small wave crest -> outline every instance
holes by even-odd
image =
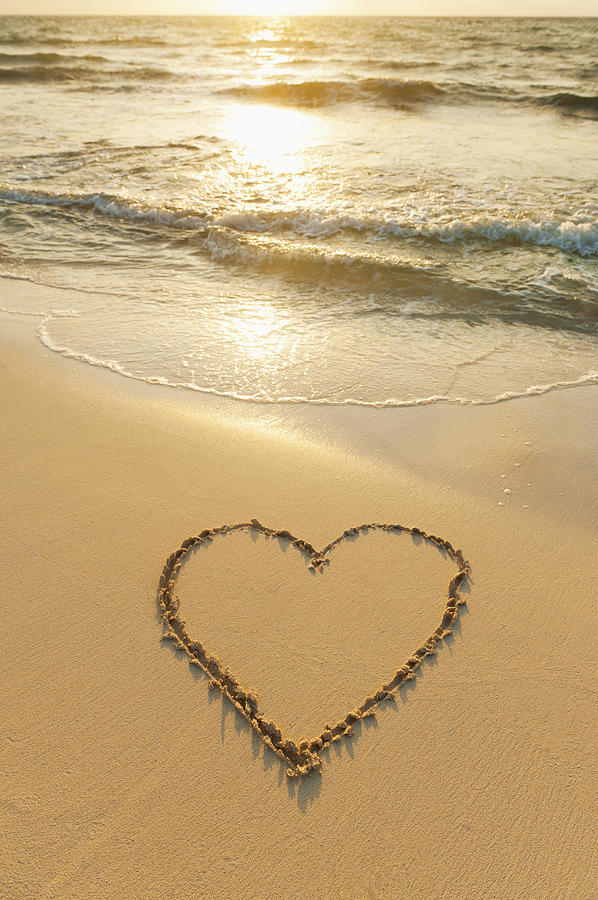
[[[221,225],[211,225],[207,230],[205,244],[208,252],[214,260],[271,268],[298,279],[318,282],[330,280],[338,284],[348,280],[353,287],[362,281],[365,285],[375,283],[381,288],[385,281],[412,283],[417,272],[419,287],[426,285],[428,293],[432,287],[427,282],[425,268],[397,260],[377,257],[373,255],[335,251],[330,248],[267,237],[258,237],[249,234],[245,235]]]
[[[14,84],[67,83],[71,85],[86,84],[100,85],[104,83],[123,82],[127,83],[132,82],[163,81],[177,78],[175,74],[165,69],[143,66],[133,66],[121,69],[99,69],[95,66],[58,64],[52,65],[34,64],[11,66],[0,65],[0,84]],[[85,59],[85,57],[79,57],[75,59]]]
[[[78,63],[82,61],[95,62],[110,62],[107,58],[100,55],[90,54],[72,54],[53,52],[43,52],[20,53],[10,53],[0,52],[0,66],[20,64],[27,64],[38,63],[42,64],[53,63],[69,63],[73,62]]]
[[[251,49],[302,50],[320,50],[327,45],[302,37],[298,37],[294,38],[289,35],[281,35],[280,37],[268,38],[249,38],[242,40],[236,40],[216,41],[215,46],[219,48],[230,49]]]
[[[549,94],[524,93],[506,85],[500,86],[488,83],[476,83],[461,81],[438,81],[372,77],[363,79],[309,81],[276,81],[268,83],[246,84],[222,90],[220,93],[255,102],[261,102],[301,107],[324,107],[338,104],[357,103],[370,103],[388,106],[398,109],[410,109],[430,103],[453,103],[460,104],[489,103],[525,104],[554,110],[563,114],[598,120],[598,96],[561,92]],[[412,65],[385,60],[379,62],[380,66],[402,69]]]
[[[366,295],[373,290],[402,298],[402,302],[383,307],[388,314],[403,316],[405,312],[405,298],[420,300],[431,304],[437,314],[436,302],[440,301],[444,307],[466,310],[474,318],[476,308],[489,304],[498,312],[503,296],[491,288],[454,279],[436,271],[434,266],[419,265],[396,256],[379,256],[374,253],[347,252],[329,247],[253,235],[243,235],[225,227],[213,225],[208,228],[200,249],[217,262],[238,265],[272,273],[294,282],[321,286],[327,284],[359,291]],[[365,315],[382,308],[368,302],[357,314]],[[421,313],[425,318],[430,314],[428,309]]]
[[[581,95],[573,93],[564,92],[560,92],[540,98],[536,101],[539,106],[547,106],[566,114],[593,119],[598,119],[598,95]]]
[[[250,84],[224,90],[222,93],[256,101],[281,103],[287,105],[321,107],[341,103],[372,101],[384,103],[398,107],[433,101],[441,98],[445,92],[443,88],[431,81],[408,81],[374,78],[352,81],[313,81],[291,82],[284,81],[265,84]]]
[[[130,45],[135,46],[173,46],[173,42],[150,36],[119,36],[96,38],[92,36],[85,37],[80,35],[70,37],[66,35],[58,37],[53,35],[46,35],[38,33],[34,35],[14,34],[3,34],[0,43],[5,46],[25,46],[33,43],[38,45],[62,47],[91,45],[108,46]]]

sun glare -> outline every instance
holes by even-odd
[[[253,299],[251,303],[241,307],[240,314],[228,320],[228,330],[230,343],[235,349],[235,355],[239,365],[244,366],[248,363],[259,363],[261,368],[272,376],[281,368],[283,356],[282,352],[285,345],[284,329],[289,317],[276,311],[275,307],[265,302]],[[291,348],[286,346],[284,356],[287,362],[291,359]]]
[[[303,153],[313,137],[316,127],[314,121],[307,115],[297,110],[258,105],[250,107],[232,104],[228,111],[228,118],[225,125],[226,137],[237,145],[239,150],[250,163],[257,166],[265,166],[274,173],[286,172],[293,173],[299,172],[303,167]]]
[[[267,104],[257,105],[234,104],[227,107],[224,125],[225,136],[239,148],[239,153],[251,164],[268,168],[274,174],[287,173],[296,174],[304,168],[304,153],[315,137],[318,123],[315,118],[299,110]],[[253,73],[250,88],[269,85],[271,79],[275,81],[291,58],[286,51],[275,46],[277,41],[283,38],[290,25],[281,15],[280,22],[249,28],[247,36],[252,43]],[[265,3],[258,6],[274,8],[274,3]],[[290,2],[281,6],[292,7]],[[281,14],[280,6],[276,7]]]

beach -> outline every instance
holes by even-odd
[[[207,896],[282,897],[591,897],[595,881],[596,683],[595,526],[598,515],[596,389],[591,385],[480,407],[433,406],[384,410],[261,406],[138,382],[52,354],[35,340],[27,317],[3,317],[1,338],[3,515],[0,527],[7,591],[0,670],[5,696],[2,736],[1,893],[13,897]],[[183,651],[162,640],[157,586],[165,560],[189,535],[254,519],[321,547],[359,523],[395,522],[446,538],[471,564],[471,576],[452,632],[389,701],[321,753],[321,769],[301,778],[288,778],[285,765]],[[269,634],[267,614],[254,634],[260,570],[267,547],[246,539],[227,557],[236,595],[219,597],[217,577],[199,604],[191,589],[185,595],[202,640],[216,640],[219,608],[232,603],[239,628],[223,629],[248,685],[293,725],[293,705],[312,690],[322,698],[322,723],[343,702],[355,707],[372,672],[372,690],[379,688],[381,662],[396,644],[398,668],[411,654],[421,615],[421,640],[437,626],[446,598],[435,594],[446,573],[446,562],[418,556],[413,543],[392,551],[372,549],[380,607],[379,646],[368,638],[377,624],[369,617],[367,556],[357,550],[374,536],[361,536],[354,543],[360,579],[348,582],[356,620],[362,604],[365,624],[342,637],[344,583],[327,582],[318,614],[329,629],[308,677],[295,681],[288,673],[310,656],[313,614],[299,604],[288,610],[289,627]],[[354,678],[336,652],[336,635],[355,644]],[[288,564],[289,592],[316,576]],[[4,301],[18,302],[18,285],[5,285]],[[277,597],[287,589],[281,581],[263,587]],[[353,545],[348,544],[341,561],[350,567]],[[209,646],[228,665],[222,646]]]
[[[0,654],[0,898],[352,898],[447,900],[591,900],[597,895],[598,635],[596,530],[598,523],[598,204],[596,19],[560,17],[196,15],[0,16],[0,544],[6,588]]]

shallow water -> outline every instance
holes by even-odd
[[[38,335],[52,349],[138,377],[253,400],[387,405],[448,400],[478,402],[598,378],[598,76],[595,20],[271,19],[230,18],[56,19],[0,18],[0,274],[76,289],[77,303],[61,310],[27,308],[39,314]]]

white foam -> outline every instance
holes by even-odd
[[[570,381],[561,381],[531,386],[521,391],[509,391],[488,399],[474,399],[463,397],[451,397],[441,394],[409,399],[391,398],[379,401],[370,401],[347,397],[342,399],[327,397],[288,396],[274,397],[264,393],[259,396],[232,391],[221,390],[205,385],[200,385],[194,382],[183,382],[158,376],[145,376],[130,372],[116,360],[101,359],[86,352],[76,351],[53,341],[45,325],[55,316],[51,313],[39,322],[36,330],[41,343],[48,349],[66,358],[80,361],[95,366],[108,369],[122,376],[150,384],[160,385],[194,391],[200,393],[260,404],[304,404],[322,406],[354,406],[376,408],[390,408],[427,406],[440,403],[464,406],[486,406],[514,399],[535,396],[559,389],[567,389],[584,385],[598,383],[598,372],[590,372]],[[57,311],[56,315],[71,315],[66,311]]]
[[[57,194],[19,189],[5,184],[0,186],[0,199],[10,203],[81,209],[106,217],[148,225],[204,232],[207,228],[217,226],[245,233],[256,233],[288,231],[310,238],[328,237],[341,232],[352,231],[380,237],[396,237],[437,241],[443,243],[458,243],[480,241],[492,243],[509,241],[534,246],[548,246],[589,258],[598,254],[598,223],[590,218],[587,211],[563,220],[555,217],[536,220],[529,217],[492,214],[469,215],[462,218],[444,217],[405,205],[404,217],[354,216],[338,210],[306,209],[299,208],[275,212],[237,209],[219,215],[207,207],[190,209],[184,207],[143,205],[131,199],[103,194]]]

